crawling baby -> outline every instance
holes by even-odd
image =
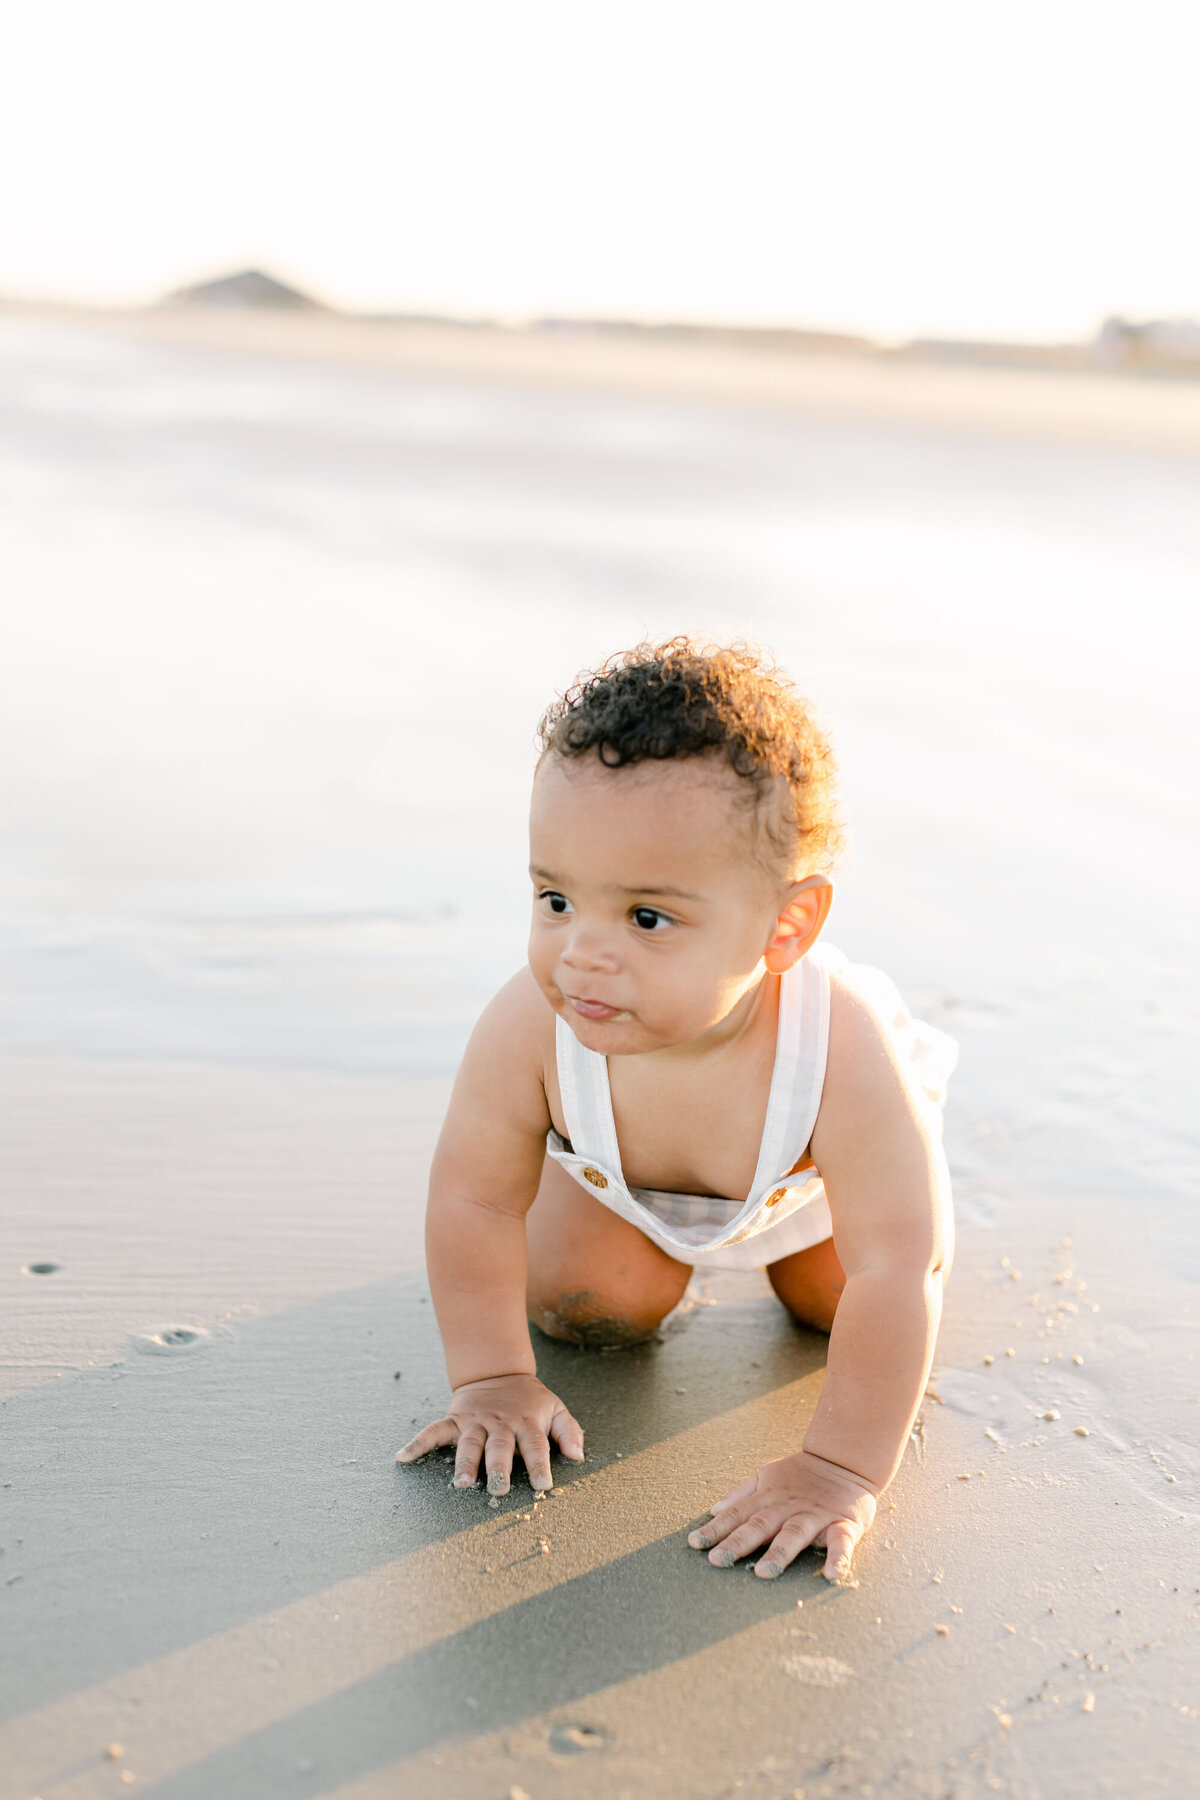
[[[528,963],[488,1004],[467,1047],[433,1165],[427,1227],[429,1273],[453,1392],[448,1410],[396,1454],[406,1463],[455,1443],[455,1485],[507,1493],[518,1453],[535,1491],[551,1487],[551,1443],[569,1460],[583,1459],[583,1428],[538,1377],[528,1325],[582,1346],[630,1345],[648,1337],[682,1297],[693,1268],[764,1268],[775,1294],[800,1325],[830,1334],[825,1385],[802,1443],[731,1488],[688,1541],[720,1569],[756,1552],[759,1578],[777,1577],[807,1545],[825,1546],[825,1575],[842,1580],[901,1458],[928,1376],[953,1245],[949,1182],[941,1144],[941,1107],[957,1051],[951,1039],[913,1020],[880,971],[856,967],[818,941],[829,911],[839,832],[832,753],[806,702],[767,660],[744,647],[710,648],[680,639],[613,657],[544,715],[529,825],[533,910]]]

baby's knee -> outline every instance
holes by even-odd
[[[845,1275],[830,1239],[807,1250],[795,1253],[768,1266],[767,1274],[775,1293],[796,1322],[805,1328],[828,1334],[831,1330],[839,1301],[845,1285]]]
[[[621,1307],[590,1289],[544,1297],[528,1296],[529,1318],[548,1336],[586,1348],[627,1347],[644,1341],[652,1335],[661,1320],[661,1314],[639,1316],[633,1308]]]

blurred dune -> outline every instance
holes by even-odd
[[[184,287],[166,296],[164,305],[178,304],[239,310],[264,308],[309,311],[327,310],[321,302],[298,289],[258,269],[250,269]]]
[[[374,366],[417,377],[588,390],[703,402],[1052,443],[1096,445],[1193,457],[1200,452],[1200,385],[1187,378],[1189,364],[1154,363],[1147,331],[1127,357],[1113,354],[1114,332],[1106,327],[1094,346],[1023,346],[921,342],[889,348],[834,334],[556,319],[519,323],[412,316],[365,318],[342,314],[258,271],[248,271],[172,295],[170,304],[147,310],[99,311],[8,303],[0,313],[99,331],[121,339],[304,362]]]

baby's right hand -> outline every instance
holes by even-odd
[[[412,1463],[439,1446],[458,1444],[453,1485],[465,1489],[475,1485],[483,1456],[489,1495],[503,1495],[509,1491],[514,1451],[520,1450],[533,1488],[541,1492],[553,1486],[550,1464],[550,1438],[570,1460],[583,1461],[583,1429],[555,1396],[534,1375],[514,1374],[481,1379],[458,1387],[446,1415],[425,1428],[395,1455],[398,1463]]]

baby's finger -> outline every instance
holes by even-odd
[[[706,1550],[717,1544],[753,1516],[755,1495],[751,1494],[735,1504],[714,1510],[712,1518],[689,1535],[688,1542],[693,1547]]]
[[[773,1535],[779,1521],[777,1516],[773,1519],[757,1512],[746,1522],[730,1532],[709,1553],[708,1559],[713,1566],[720,1568],[732,1567],[737,1560],[758,1548]]]
[[[474,1486],[478,1476],[479,1464],[486,1440],[486,1429],[481,1423],[469,1426],[459,1439],[452,1485],[457,1488],[469,1488]]]
[[[780,1575],[805,1548],[814,1541],[820,1530],[819,1520],[802,1514],[797,1514],[788,1519],[780,1529],[756,1565],[755,1572],[760,1579],[772,1579]]]
[[[513,1433],[509,1428],[494,1428],[487,1439],[485,1453],[485,1465],[487,1473],[487,1491],[492,1497],[509,1493],[513,1454],[516,1441]]]
[[[714,1513],[713,1517],[690,1533],[687,1541],[691,1547],[701,1550],[709,1550],[732,1532],[741,1521],[724,1513]]]
[[[713,1513],[743,1504],[755,1494],[757,1489],[757,1477],[751,1476],[741,1482],[714,1503],[710,1509]]]
[[[829,1581],[841,1581],[850,1575],[853,1554],[861,1533],[853,1526],[843,1521],[838,1521],[828,1526],[825,1533],[826,1559],[822,1572]]]
[[[550,1463],[550,1452],[549,1441],[545,1434],[535,1427],[518,1427],[517,1443],[525,1464],[531,1487],[536,1491],[547,1491],[553,1484]]]
[[[403,1463],[413,1462],[437,1448],[452,1444],[457,1440],[458,1428],[454,1421],[448,1418],[442,1418],[428,1426],[396,1453],[396,1461]]]
[[[549,1427],[549,1433],[556,1443],[560,1451],[571,1460],[580,1461],[584,1460],[584,1436],[583,1431],[577,1420],[569,1413],[565,1407],[561,1407],[552,1420]]]

